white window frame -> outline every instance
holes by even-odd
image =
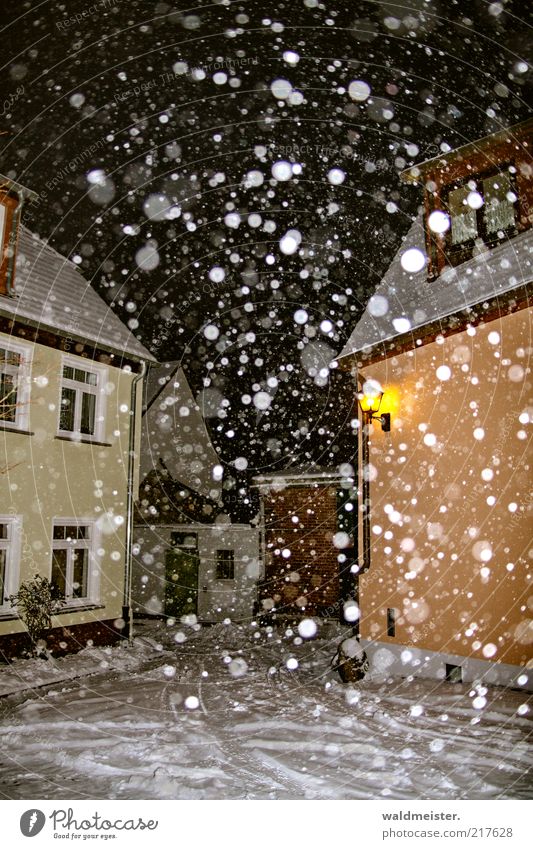
[[[94,518],[76,517],[54,517],[52,524],[51,544],[52,554],[50,569],[50,580],[52,580],[53,554],[54,550],[67,550],[66,597],[60,599],[61,610],[65,610],[71,607],[91,606],[99,603],[100,597],[101,559],[97,552],[100,546],[100,536],[96,522]],[[87,573],[87,595],[82,597],[75,597],[71,596],[72,586],[73,557],[72,552],[76,549],[83,549],[88,551]],[[65,526],[89,527],[89,535],[87,539],[69,541],[65,539],[54,539],[54,528]]]
[[[4,244],[5,226],[7,217],[5,204],[0,202],[0,241],[1,251],[0,260],[3,259],[4,253]]]
[[[0,523],[7,526],[7,539],[0,539],[0,549],[6,551],[6,556],[4,590],[3,597],[0,597],[0,614],[4,614],[8,613],[14,616],[14,611],[8,599],[10,595],[16,594],[19,588],[20,553],[21,551],[22,517],[19,515],[14,515],[0,515]]]
[[[61,362],[59,397],[58,435],[78,441],[97,442],[104,442],[106,403],[105,386],[107,382],[107,368],[96,364],[90,360],[68,356],[63,356]],[[95,395],[95,423],[94,434],[81,433],[81,391]],[[74,389],[76,393],[76,402],[74,414],[74,427],[73,431],[61,429],[61,407],[63,387]],[[64,377],[63,373],[64,367],[68,367],[96,375],[98,381],[95,386]]]
[[[9,421],[0,417],[0,427],[15,430],[27,430],[29,421],[29,411],[31,383],[31,375],[33,348],[29,344],[22,343],[0,335],[0,348],[19,355],[21,359],[19,366],[3,366],[0,360],[0,371],[4,373],[15,374],[17,379],[16,384],[17,388],[15,400],[15,421]]]

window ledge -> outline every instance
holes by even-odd
[[[23,435],[32,436],[34,435],[34,432],[18,428],[15,426],[12,427],[0,422],[0,431],[9,432]]]
[[[20,618],[16,612],[4,611],[0,611],[0,621],[16,620],[20,619]]]
[[[70,606],[66,605],[53,612],[52,616],[59,616],[67,614],[89,611],[92,610],[105,609],[105,605],[88,602]]]
[[[63,607],[53,613],[52,616],[59,616],[72,613],[85,612],[85,611],[105,609],[105,605],[101,604],[88,603],[86,604],[82,604],[70,607],[68,606]],[[23,621],[16,611],[11,612],[7,611],[4,612],[0,611],[0,622],[12,620],[16,620]]]
[[[77,435],[75,436],[56,435],[54,438],[58,440],[65,441],[78,444],[84,444],[93,445],[101,447],[112,447],[111,443],[85,438],[78,438]]]

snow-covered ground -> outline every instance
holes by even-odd
[[[496,688],[405,679],[367,680],[357,685],[344,685],[328,666],[340,636],[338,625],[324,624],[317,639],[300,641],[296,634],[225,624],[206,628],[154,622],[138,624],[135,644],[111,649],[90,649],[60,661],[25,661],[0,669],[0,693],[7,694],[0,702],[0,729],[3,739],[0,772],[0,798],[240,799],[346,799],[389,798],[448,799],[529,798],[532,794],[531,720],[524,693]]]

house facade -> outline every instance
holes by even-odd
[[[146,383],[143,413],[140,487],[135,519],[133,561],[133,610],[136,616],[162,616],[177,620],[188,616],[206,624],[230,619],[241,622],[252,620],[257,596],[257,581],[262,576],[258,526],[231,523],[222,503],[223,466],[211,443],[205,423],[180,364],[175,361],[150,369]]]
[[[26,628],[8,599],[23,582],[38,574],[51,580],[59,605],[46,641],[54,652],[74,651],[88,644],[109,644],[127,631],[131,582],[131,543],[134,493],[138,486],[142,381],[145,363],[155,361],[78,272],[77,267],[24,227],[15,216],[25,198],[21,186],[0,178],[0,217],[3,259],[0,294],[0,658],[9,659],[27,645]]]
[[[339,359],[363,389],[367,380],[376,381],[384,391],[379,413],[391,414],[391,432],[384,432],[377,422],[361,421],[360,446],[367,440],[368,464],[360,470],[360,489],[368,495],[359,512],[359,575],[360,633],[375,670],[384,674],[426,676],[455,681],[484,681],[531,689],[533,629],[530,562],[532,530],[531,424],[533,417],[531,362],[533,224],[531,188],[533,121],[436,158],[403,174],[405,180],[418,184],[424,193],[424,211],[416,219]]]

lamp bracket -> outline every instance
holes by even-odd
[[[391,428],[391,413],[383,413],[385,414],[371,416],[372,420],[376,420],[380,422],[383,432],[390,432]]]

